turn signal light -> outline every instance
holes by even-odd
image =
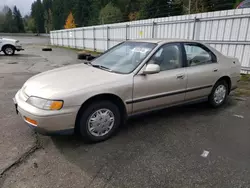
[[[27,117],[24,117],[26,121],[30,123],[35,126],[37,126],[37,121],[34,120]]]
[[[63,104],[63,102],[61,101],[52,101],[50,105],[50,110],[60,110],[62,108]]]

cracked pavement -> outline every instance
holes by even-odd
[[[149,114],[136,117],[130,120],[115,137],[102,143],[94,144],[86,144],[80,139],[74,136],[59,136],[47,137],[36,134],[15,114],[12,98],[17,91],[28,78],[40,72],[69,64],[82,63],[76,57],[76,52],[55,47],[52,52],[41,52],[41,46],[48,43],[47,38],[31,37],[18,38],[25,43],[25,50],[12,57],[0,56],[0,171],[0,187],[7,188],[49,188],[53,187],[68,188],[85,188],[149,187],[157,188],[168,187],[250,187],[250,115],[250,98],[238,99],[231,96],[226,105],[219,109],[212,109],[205,103],[172,108]],[[204,150],[209,151],[207,158],[201,156]]]

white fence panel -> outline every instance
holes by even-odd
[[[50,40],[52,45],[64,46],[68,47],[93,50],[98,51],[104,51],[123,41],[133,39],[165,38],[166,39],[174,38],[183,39],[191,39],[208,43],[225,55],[236,57],[241,61],[243,67],[250,67],[250,8],[245,9],[238,9],[203,13],[170,17],[157,18],[153,19],[135,21],[112,24],[78,28],[74,29],[51,31],[50,36]]]
[[[83,39],[82,41],[83,37],[83,31],[84,33],[83,29],[78,29],[76,30],[75,31],[75,47],[79,49],[83,49],[84,47],[83,48],[84,43],[83,45]]]

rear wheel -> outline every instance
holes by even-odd
[[[222,81],[218,81],[215,85],[209,97],[209,103],[214,107],[218,107],[222,106],[225,102],[227,98],[229,92],[228,91],[229,86],[228,85],[226,81],[224,80],[220,80]]]
[[[103,141],[109,138],[115,134],[119,127],[121,123],[121,115],[119,110],[117,106],[111,102],[109,101],[100,101],[91,104],[84,110],[80,113],[79,117],[79,121],[77,123],[77,129],[80,133],[84,140],[90,142],[98,142]]]
[[[3,49],[3,53],[4,51],[5,55],[12,56],[10,55],[14,55],[15,52],[15,48],[13,46],[7,45],[9,46],[5,46]]]

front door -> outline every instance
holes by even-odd
[[[133,113],[135,113],[155,109],[184,101],[186,85],[187,84],[186,69],[183,64],[183,55],[181,45],[177,43],[173,43],[169,44],[166,44],[159,48],[159,49],[152,57],[147,63],[155,63],[159,65],[161,69],[160,73],[143,75],[141,70],[138,74],[134,76],[133,104]]]

